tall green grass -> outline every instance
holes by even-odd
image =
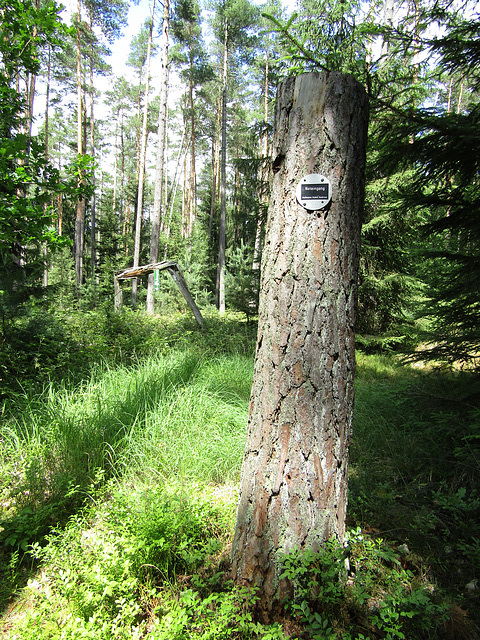
[[[178,477],[218,483],[227,482],[238,479],[245,443],[245,433],[253,366],[251,359],[238,356],[217,357],[210,361],[199,361],[187,384],[174,384],[163,393],[153,409],[145,413],[144,419],[135,423],[129,435],[120,463],[130,474],[165,478]]]
[[[200,349],[198,335],[188,349],[182,324],[178,330],[181,346],[116,362],[93,363],[80,385],[51,383],[39,394],[24,393],[17,412],[6,411],[0,433],[0,475],[1,491],[0,606],[22,585],[19,571],[28,572],[21,548],[30,548],[45,569],[26,592],[34,602],[17,638],[93,637],[102,639],[152,636],[167,640],[234,637],[282,639],[283,633],[279,624],[268,630],[251,619],[251,595],[228,590],[226,553],[233,528],[236,486],[242,461],[253,366],[252,354],[240,349]],[[467,610],[479,619],[477,590],[480,530],[479,465],[480,422],[478,377],[455,373],[437,373],[400,366],[393,357],[357,355],[355,420],[351,448],[348,521],[354,570],[349,579],[365,589],[360,603],[353,600],[350,581],[345,583],[332,620],[340,626],[332,632],[331,638],[381,637],[380,628],[372,622],[390,584],[390,615],[408,618],[409,640],[439,637],[442,611],[454,621],[454,609],[464,622]],[[303,637],[309,637],[309,617],[302,608],[303,616],[284,620]],[[307,606],[327,616],[329,609],[314,599]],[[306,565],[297,560],[291,571],[303,571]],[[398,633],[390,636],[401,638],[403,622],[396,622]],[[243,330],[235,344],[245,344]]]
[[[25,404],[21,414],[11,418],[1,431],[4,473],[8,469],[14,479],[9,488],[4,488],[4,498],[14,506],[35,506],[76,492],[79,498],[101,473],[102,477],[129,475],[164,479],[181,477],[219,483],[238,478],[244,446],[247,414],[252,374],[252,359],[238,355],[218,357],[206,361],[186,352],[175,351],[168,356],[162,354],[154,355],[132,367],[97,365],[89,379],[74,389],[48,387],[31,405]]]
[[[171,528],[154,535],[155,541],[145,542],[159,565],[161,557],[165,567],[182,561],[195,564],[210,548],[206,541],[205,552],[195,551],[187,526],[192,498],[184,488],[200,483],[200,492],[209,484],[232,486],[238,478],[244,449],[248,406],[253,369],[252,358],[238,354],[200,357],[195,350],[172,350],[168,355],[161,351],[127,365],[96,363],[87,379],[74,387],[68,384],[49,384],[41,394],[23,396],[19,413],[11,413],[0,429],[0,479],[1,483],[0,536],[4,551],[0,551],[0,606],[21,583],[20,570],[26,581],[28,562],[18,564],[31,544],[43,544],[53,526],[67,527],[67,537],[89,525],[82,515],[76,525],[67,526],[68,519],[90,505],[102,503],[106,491],[115,496],[112,505],[115,521],[126,522],[126,514],[138,510],[131,523],[143,521],[149,526],[160,517],[157,507],[163,510]],[[148,562],[149,552],[135,533],[131,554]],[[164,507],[152,503],[163,491],[172,492]],[[230,519],[234,501],[233,488],[226,493]],[[67,554],[82,544],[69,538]],[[91,597],[89,586],[84,597]],[[68,586],[75,592],[75,583]],[[124,580],[116,574],[115,580]]]

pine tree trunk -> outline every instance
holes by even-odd
[[[46,85],[45,98],[45,113],[44,117],[45,139],[45,156],[48,161],[50,156],[49,147],[49,106],[50,94],[51,72],[51,45],[48,46],[47,63]]]
[[[114,160],[113,177],[113,181],[112,210],[113,216],[116,216],[117,200],[117,184],[118,162],[118,146],[117,142],[118,134],[118,123],[119,113],[118,111],[115,123],[114,144]],[[125,237],[125,226],[123,225],[122,235]]]
[[[188,216],[189,196],[190,192],[189,185],[189,174],[188,153],[186,153],[184,157],[183,168],[183,183],[182,206],[181,231],[182,238],[186,238],[188,234],[187,232],[188,226]],[[186,122],[184,119],[184,130],[186,130]]]
[[[190,116],[191,138],[190,144],[191,156],[191,165],[190,170],[191,174],[190,178],[191,182],[190,186],[191,194],[191,207],[190,212],[188,236],[192,235],[193,226],[197,216],[197,186],[196,182],[195,135],[194,85],[193,80],[193,75],[194,71],[193,66],[193,61],[191,61],[190,68],[190,85],[189,89],[190,111]]]
[[[26,108],[25,115],[25,133],[29,136],[31,136],[32,132],[34,102],[35,96],[36,74],[27,73],[25,80],[26,89],[25,104]],[[32,37],[36,39],[38,35],[38,27],[34,25]],[[40,8],[40,0],[35,0],[35,7],[38,11]]]
[[[227,111],[227,84],[228,62],[228,29],[225,23],[224,46],[223,81],[222,104],[221,150],[220,192],[220,218],[218,258],[216,288],[217,307],[220,314],[225,314],[225,264],[226,242],[226,133],[227,125],[226,121]]]
[[[92,181],[93,191],[90,205],[91,207],[91,215],[90,219],[91,223],[90,234],[91,245],[90,249],[91,267],[91,280],[94,285],[96,278],[96,264],[97,260],[96,251],[96,228],[97,224],[96,217],[96,182],[95,171],[92,172]],[[94,90],[94,59],[93,42],[90,45],[90,155],[95,158],[95,137]],[[90,31],[93,33],[92,17],[90,20]]]
[[[75,221],[74,236],[75,274],[75,281],[77,289],[81,286],[83,279],[83,249],[84,245],[83,238],[85,209],[85,201],[83,197],[77,200]],[[81,46],[80,34],[81,12],[81,4],[79,0],[78,5],[78,14],[77,37],[77,65],[76,70],[77,92],[77,152],[80,157],[84,154],[83,138],[83,115],[82,92]],[[82,188],[83,182],[83,177],[79,172],[78,183],[79,188]]]
[[[258,342],[251,396],[246,451],[243,464],[235,536],[232,549],[232,576],[238,584],[257,584],[261,590],[264,610],[269,610],[274,602],[290,592],[288,582],[280,580],[283,554],[294,549],[318,548],[329,538],[343,539],[347,496],[348,449],[351,430],[354,394],[354,328],[361,217],[363,208],[366,135],[368,112],[365,90],[351,77],[334,72],[327,74],[313,73],[287,79],[279,88],[276,105],[273,146],[273,185],[262,263]],[[307,211],[296,202],[296,186],[303,176],[314,173],[324,174],[332,183],[332,200],[327,210]]]
[[[162,29],[162,55],[160,85],[160,99],[157,152],[154,197],[154,201],[152,217],[152,231],[150,249],[150,262],[154,263],[158,261],[162,195],[163,190],[164,162],[166,131],[168,90],[168,48],[169,26],[169,0],[164,0],[164,7]],[[154,276],[152,272],[148,277],[146,311],[152,315],[154,312]]]
[[[33,118],[33,113],[35,93],[36,78],[36,74],[27,74],[26,81],[26,107],[25,130],[27,135],[31,136],[32,132]]]
[[[125,232],[124,234],[126,239],[126,247],[128,247],[129,226],[125,210],[125,191],[126,173],[125,169],[126,163],[126,153],[124,117],[124,112],[122,108],[120,122],[120,178],[119,201],[120,214],[123,219]]]
[[[219,190],[219,177],[220,155],[221,120],[222,116],[222,101],[223,91],[219,96],[217,102],[216,122],[215,127],[214,139],[212,142],[212,186],[209,221],[208,238],[212,239],[213,224],[215,213],[215,207],[217,203],[217,194]]]
[[[170,237],[173,207],[179,182],[179,172],[186,134],[185,128],[184,128],[177,158],[173,182],[170,188],[167,199],[165,209],[165,214],[168,213],[168,217],[165,221],[164,227],[165,241],[163,260],[167,260],[168,250],[168,241]],[[185,149],[185,158],[187,153],[188,149]]]
[[[259,142],[260,148],[260,156],[262,160],[262,164],[259,170],[259,177],[260,187],[258,195],[259,201],[266,205],[268,204],[268,197],[264,185],[268,183],[268,167],[266,164],[266,159],[268,155],[268,122],[269,112],[268,108],[269,98],[269,61],[270,33],[267,33],[267,40],[266,60],[264,82],[264,99],[263,103],[264,119],[264,132]],[[260,269],[260,265],[262,245],[262,237],[263,225],[262,214],[260,214],[257,221],[255,241],[252,268],[254,272],[258,273]]]
[[[148,132],[148,117],[149,95],[150,73],[150,66],[155,4],[155,0],[152,2],[152,8],[150,18],[149,33],[147,46],[146,69],[146,80],[144,96],[143,115],[141,139],[141,144],[139,153],[138,172],[138,182],[136,207],[135,232],[133,266],[139,266],[141,231],[143,216],[143,200],[145,176],[146,151]],[[137,277],[132,280],[132,303],[134,307],[137,302]]]
[[[47,68],[46,81],[45,102],[44,127],[45,133],[45,157],[48,162],[49,158],[49,108],[50,92],[51,70],[51,47],[49,44],[47,51],[48,51],[47,58]],[[47,245],[45,241],[43,249],[44,260],[43,269],[43,286],[48,287],[48,254]]]
[[[217,307],[220,314],[225,314],[225,263],[226,241],[226,99],[226,86],[223,91],[222,110],[222,138],[220,184],[220,215],[219,238],[218,252],[217,275],[216,285]]]

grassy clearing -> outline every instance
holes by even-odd
[[[286,558],[285,569],[296,586],[296,598],[267,626],[253,617],[256,594],[233,588],[228,579],[228,548],[232,536],[252,374],[254,331],[235,317],[217,322],[213,317],[205,335],[186,328],[186,320],[142,324],[140,318],[127,315],[118,323],[119,343],[70,376],[60,377],[52,359],[43,386],[27,381],[23,395],[14,384],[6,388],[0,454],[2,550],[0,554],[0,637],[12,640],[147,638],[152,640],[263,639],[299,638],[353,640],[384,638],[477,638],[479,620],[480,512],[479,485],[480,419],[478,378],[470,374],[435,373],[399,366],[392,357],[358,355],[355,424],[351,455],[348,550],[329,544],[323,553]],[[155,344],[148,354],[135,337],[129,340],[132,320]],[[19,394],[18,411],[12,411],[11,399]],[[99,344],[92,342],[89,351],[100,354]],[[344,561],[347,554],[351,570],[347,574]],[[98,342],[105,344],[104,330]]]
[[[10,504],[12,513],[24,510],[63,506],[67,514],[74,506],[73,501],[82,502],[82,495],[92,487],[100,486],[111,477],[139,477],[156,481],[179,477],[191,480],[222,483],[238,477],[238,466],[244,449],[245,421],[252,375],[252,360],[243,356],[224,356],[205,362],[186,352],[174,352],[169,356],[157,355],[131,367],[99,365],[92,373],[89,380],[71,389],[50,387],[18,416],[11,416],[2,432],[3,448],[2,478],[13,477],[13,482],[3,484],[4,504]],[[10,543],[26,544],[19,529],[9,536]]]
[[[129,435],[120,463],[131,475],[161,480],[177,477],[209,483],[222,483],[238,480],[239,468],[245,445],[245,428],[253,366],[252,360],[243,356],[216,357],[206,362],[192,362],[188,356],[183,356],[186,366],[194,365],[188,382],[183,378],[168,387],[155,404],[154,410],[146,412],[143,420],[137,420]]]

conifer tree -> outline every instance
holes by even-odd
[[[187,237],[191,235],[197,214],[197,143],[199,134],[197,122],[199,109],[199,97],[203,103],[202,86],[213,77],[213,71],[208,60],[207,53],[203,40],[200,4],[195,0],[177,0],[174,6],[174,11],[172,19],[172,35],[177,44],[172,51],[172,61],[181,68],[180,75],[187,85],[187,92],[185,98],[184,116],[185,128],[188,132],[186,147],[188,151],[185,156],[183,207],[183,234]],[[189,154],[189,164],[186,163]]]
[[[225,313],[225,262],[226,240],[226,200],[227,148],[227,110],[230,55],[241,54],[253,43],[255,22],[258,11],[246,0],[224,0],[216,6],[216,13],[213,23],[214,32],[221,49],[221,80],[220,141],[221,156],[220,167],[220,214],[216,287],[216,295],[217,307],[221,313]]]
[[[480,57],[478,50],[480,31],[477,21],[463,20],[438,8],[430,14],[432,19],[441,20],[446,27],[444,36],[424,40],[424,46],[432,55],[439,56],[438,81],[443,84],[443,99],[434,107],[405,108],[396,112],[392,127],[383,130],[382,151],[379,162],[395,167],[408,165],[412,167],[412,179],[397,189],[398,206],[401,212],[414,211],[421,217],[424,236],[422,253],[427,262],[420,262],[419,273],[426,285],[427,302],[422,314],[431,322],[422,339],[429,345],[421,351],[421,357],[451,361],[476,362],[480,340],[480,229],[478,210],[480,205],[478,129],[480,125],[480,111],[476,93],[480,84]],[[462,79],[457,89],[456,108],[452,108],[454,103],[454,78]],[[451,82],[444,83],[445,73],[453,73]]]
[[[168,113],[167,109],[168,89],[168,59],[170,12],[170,0],[164,0],[163,7],[162,33],[161,42],[161,62],[159,108],[156,167],[155,178],[154,204],[152,215],[152,226],[150,248],[150,262],[154,263],[158,261],[159,250],[160,228],[162,208],[163,182],[164,178],[166,130]],[[146,310],[152,315],[154,311],[154,276],[152,272],[148,278]]]
[[[86,73],[86,62],[84,62],[84,39],[88,38],[85,58],[89,61],[91,84],[92,89],[90,94],[91,104],[90,117],[91,123],[90,146],[94,152],[93,81],[93,70],[94,44],[97,40],[93,28],[98,26],[106,39],[110,42],[119,35],[121,27],[125,24],[127,4],[124,0],[117,0],[105,4],[98,0],[77,0],[77,12],[74,17],[75,33],[76,67],[77,119],[77,153],[79,160],[78,182],[80,188],[84,181],[84,170],[83,165],[87,150],[86,127],[86,104],[83,84]],[[86,202],[83,198],[78,200],[75,221],[74,252],[75,256],[75,280],[77,288],[83,283],[84,232],[85,224]],[[92,208],[93,214],[91,226],[93,239],[95,225],[94,208]],[[94,261],[94,247],[92,253],[92,264]]]
[[[145,56],[145,85],[141,137],[141,141],[137,166],[137,180],[138,184],[136,204],[135,237],[133,263],[134,267],[139,265],[141,232],[143,216],[143,202],[145,175],[146,152],[148,131],[148,117],[149,101],[150,79],[150,68],[155,10],[155,0],[153,0],[149,22],[145,26],[148,32],[147,48]],[[136,306],[137,298],[137,278],[132,279],[132,304]],[[140,90],[139,92],[139,107],[140,105]]]

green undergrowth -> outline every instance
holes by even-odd
[[[402,549],[403,564],[414,571],[415,581],[421,576],[451,604],[450,638],[477,638],[480,618],[480,544],[480,379],[474,373],[401,366],[390,357],[358,355],[354,428],[351,451],[348,522],[352,526],[359,526],[374,539],[382,538]]]
[[[373,539],[364,535],[359,527],[347,533],[344,547],[333,541],[329,541],[321,552],[308,551],[301,553],[295,551],[285,557],[283,577],[291,581],[294,588],[293,598],[287,603],[287,608],[299,622],[309,636],[317,640],[332,638],[432,638],[443,632],[451,616],[447,603],[436,595],[433,585],[424,580],[419,580],[406,561],[405,554],[381,538]]]
[[[23,388],[7,383],[0,439],[0,637],[12,640],[147,638],[152,640],[295,639],[328,640],[477,638],[479,621],[480,513],[479,484],[480,420],[478,378],[472,374],[407,367],[386,356],[357,354],[355,422],[351,448],[347,545],[330,542],[318,553],[295,551],[284,559],[284,575],[293,584],[293,593],[268,620],[258,614],[266,609],[260,592],[233,586],[229,579],[229,546],[232,538],[253,368],[254,331],[237,317],[207,320],[207,332],[199,333],[187,319],[158,319],[155,332],[146,329],[155,322],[129,313],[114,319],[118,340],[105,357],[100,356],[106,331],[88,333],[92,357],[87,366],[62,377],[50,361],[37,384],[25,372]],[[128,335],[138,326],[157,343],[149,352]],[[74,316],[67,326],[73,344],[81,334],[71,328],[87,321]],[[19,394],[16,411],[10,400]]]
[[[24,550],[33,536],[40,539],[61,511],[68,515],[109,478],[138,477],[155,483],[178,477],[220,483],[238,479],[238,470],[245,443],[245,417],[248,405],[252,373],[252,360],[243,356],[220,356],[204,361],[187,352],[172,352],[170,356],[156,355],[134,366],[100,366],[93,371],[89,380],[74,388],[47,389],[17,417],[11,416],[2,429],[2,497],[6,517],[3,521],[3,536],[8,546],[20,545]]]
[[[192,315],[172,314],[165,316],[152,316],[142,311],[126,308],[120,313],[114,313],[110,305],[94,310],[63,310],[47,311],[41,307],[34,306],[24,315],[3,326],[3,333],[0,329],[0,411],[17,413],[27,395],[41,393],[45,385],[58,384],[74,386],[89,378],[92,371],[102,362],[111,366],[136,364],[154,353],[169,355],[172,349],[189,351],[200,357],[209,357],[215,355],[240,355],[253,356],[256,336],[255,324],[248,324],[241,314],[230,312],[221,317],[215,310],[203,310],[204,329],[200,330]]]

